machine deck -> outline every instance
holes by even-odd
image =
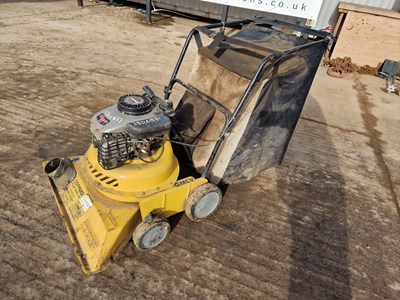
[[[58,207],[63,217],[69,235],[83,270],[87,274],[97,273],[105,269],[109,264],[111,258],[117,255],[119,250],[131,239],[133,231],[138,223],[153,211],[158,211],[161,216],[168,217],[184,210],[184,204],[191,190],[207,182],[207,179],[189,177],[179,180],[169,189],[141,198],[132,197],[131,202],[123,201],[117,201],[102,194],[94,182],[90,180],[90,173],[86,154],[69,159],[76,171],[76,176],[72,181],[62,186],[53,179],[49,178]]]
[[[95,273],[100,271],[107,267],[110,257],[117,254],[119,248],[125,244],[130,238],[135,225],[140,221],[139,207],[139,203],[118,202],[104,196],[95,189],[91,188],[82,177],[80,170],[83,164],[84,156],[79,156],[72,159],[73,164],[77,171],[75,179],[64,188],[58,188],[54,180],[50,178],[51,183],[56,201],[64,220],[71,240],[74,246],[78,258],[82,266],[83,271],[88,274]]]

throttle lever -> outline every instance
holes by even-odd
[[[154,92],[150,87],[146,85],[146,86],[143,87],[143,89],[148,97],[151,99],[155,97],[155,93]]]

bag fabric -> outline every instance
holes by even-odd
[[[233,183],[249,180],[265,170],[281,163],[300,115],[324,50],[325,44],[319,44],[302,50],[286,57],[275,64],[268,77],[261,76],[255,86],[249,102],[224,141],[211,167],[209,180],[215,183]],[[238,105],[259,64],[267,56],[311,42],[309,40],[280,32],[274,29],[253,25],[244,28],[236,34],[221,40],[216,40],[208,46],[199,49],[188,83],[216,101],[232,113]],[[196,171],[202,172],[211,154],[216,140],[220,135],[225,122],[224,116],[216,109],[190,92],[186,91],[176,109],[174,124],[183,141],[201,147],[190,147],[191,158]],[[270,63],[264,68],[263,73],[268,67]]]

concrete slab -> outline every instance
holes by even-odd
[[[382,92],[384,80],[370,76],[350,75],[342,79],[330,78],[322,66],[319,70],[282,166],[268,171],[248,182],[229,186],[221,206],[215,216],[196,225],[183,216],[171,235],[159,248],[147,253],[138,252],[132,247],[126,247],[106,272],[88,277],[81,272],[46,179],[41,169],[41,162],[52,157],[83,153],[90,143],[89,118],[98,110],[113,103],[120,95],[139,90],[145,84],[150,84],[159,94],[168,81],[186,36],[190,29],[202,22],[175,17],[162,17],[152,26],[143,25],[144,17],[134,13],[132,9],[107,7],[104,3],[86,2],[87,8],[77,9],[74,1],[0,1],[0,113],[2,117],[0,153],[0,267],[0,299],[41,298],[141,298],[282,299],[363,299],[400,298],[400,228],[398,206],[400,191],[400,157],[398,148],[400,141],[400,97]],[[182,68],[183,76],[188,76],[191,67],[189,62]],[[190,48],[189,57],[194,57],[195,49]]]

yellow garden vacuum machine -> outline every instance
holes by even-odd
[[[56,201],[84,272],[90,274],[104,270],[122,247],[132,239],[135,246],[140,250],[149,250],[159,245],[170,233],[169,217],[184,211],[191,220],[197,221],[209,217],[221,203],[222,194],[218,186],[248,180],[268,168],[278,165],[282,160],[300,114],[323,53],[332,38],[328,33],[317,31],[283,22],[261,18],[256,18],[193,28],[188,36],[163,98],[156,96],[148,86],[143,87],[144,93],[126,95],[119,98],[116,104],[95,114],[91,121],[92,142],[85,155],[66,158],[55,158],[43,164],[50,181]],[[198,50],[190,78],[186,80],[179,79],[178,74],[191,40],[195,40]],[[176,84],[183,87],[184,92],[175,109],[170,98]]]

